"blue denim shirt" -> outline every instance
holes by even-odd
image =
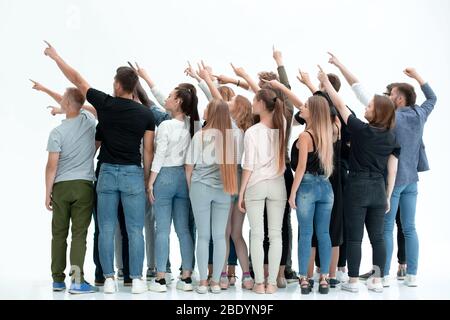
[[[157,104],[153,104],[150,108],[151,111],[155,120],[155,125],[158,126],[163,122],[163,121],[172,119],[171,115],[165,111],[160,108],[155,105]]]
[[[421,88],[427,100],[420,106],[416,105],[411,107],[407,107],[399,108],[396,112],[396,124],[394,131],[397,141],[401,147],[401,153],[399,159],[398,170],[396,180],[396,186],[407,185],[418,181],[418,172],[429,170],[428,162],[422,138],[425,124],[436,103],[437,97],[427,82]]]

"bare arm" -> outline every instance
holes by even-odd
[[[153,160],[153,155],[154,155],[153,151],[154,135],[154,131],[147,130],[144,135],[143,142],[143,155],[144,169],[145,185],[147,186],[148,184],[151,166],[151,164]]]
[[[245,80],[239,79],[240,80],[224,75],[215,75],[220,85],[232,84],[242,88],[245,90],[250,90],[250,86],[248,84]]]
[[[185,171],[187,184],[189,189],[190,189],[191,183],[192,174],[194,169],[194,165],[190,165],[186,164],[185,167]]]
[[[45,49],[44,54],[48,56],[55,61],[57,65],[68,80],[78,88],[85,97],[90,86],[86,80],[82,77],[80,73],[79,73],[65,62],[58,54],[54,48],[47,42],[48,47]]]
[[[329,63],[335,65],[340,71],[350,86],[352,86],[356,83],[359,83],[359,81],[356,76],[355,76],[340,62],[336,56],[329,52],[328,53],[330,56]]]
[[[45,174],[46,190],[46,196],[45,203],[46,207],[49,211],[53,211],[52,198],[51,200],[52,195],[53,187],[56,175],[60,153],[56,152],[49,152],[48,160],[47,162]]]
[[[296,108],[300,109],[301,106],[303,106],[303,102],[289,89],[284,85],[278,81],[276,80],[266,81],[268,80],[263,80],[264,82],[268,83],[273,87],[283,92]]]
[[[240,191],[239,194],[238,207],[241,212],[244,213],[246,212],[245,204],[244,202],[245,192],[249,181],[253,171],[245,170],[246,169],[242,170],[241,183]]]
[[[242,67],[236,68],[232,63],[231,65],[234,71],[237,76],[243,78],[250,87],[253,92],[256,93],[260,90],[260,88],[256,82],[250,77]]]
[[[347,106],[345,104],[329,81],[328,77],[320,66],[318,66],[320,71],[319,72],[318,78],[321,83],[330,97],[333,103],[336,107],[338,111],[345,123],[346,124],[351,113]]]
[[[308,139],[311,139],[307,133],[302,133],[299,138],[297,143],[297,147],[299,151],[298,163],[289,199],[289,203],[292,209],[296,209],[296,196],[305,172],[306,171],[306,167],[308,151]]]
[[[197,73],[198,76],[205,81],[212,96],[212,98],[217,99],[223,99],[223,98],[218,89],[214,84],[208,71],[204,66],[199,64],[198,67],[199,69]]]
[[[312,94],[316,93],[318,91],[317,87],[313,84],[307,72],[302,72],[299,68],[299,74],[297,77],[298,80],[303,84],[310,90]]]
[[[390,155],[389,159],[388,160],[387,171],[388,169],[387,186],[386,192],[387,196],[387,206],[386,213],[389,213],[390,209],[390,201],[395,184],[396,177],[397,173],[398,164],[398,160],[394,155]]]

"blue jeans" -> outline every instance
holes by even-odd
[[[185,271],[192,271],[194,252],[194,248],[189,226],[189,210],[190,206],[188,186],[186,180],[185,171],[183,166],[177,167],[162,167],[157,177],[154,186],[154,190],[155,202],[153,206],[155,217],[156,227],[155,250],[157,272],[165,272],[167,268],[167,264],[169,253],[169,239],[171,223],[173,218],[176,233],[179,239],[182,259],[182,269]]]
[[[123,207],[129,243],[129,253],[130,279],[142,278],[142,274],[144,255],[144,244],[143,229],[144,225],[146,197],[144,183],[144,176],[143,169],[135,165],[115,165],[103,163],[101,167],[97,186],[98,204],[99,244],[99,250],[100,260],[105,278],[114,276],[114,237],[116,228],[119,199],[121,200]]]
[[[390,212],[385,217],[385,221],[384,236],[386,248],[386,256],[385,275],[389,275],[389,270],[391,265],[391,261],[393,250],[393,231],[398,207],[400,206],[400,218],[405,240],[405,249],[407,269],[407,274],[413,275],[417,274],[418,263],[419,243],[415,225],[416,206],[418,190],[417,183],[406,185],[396,186],[393,191],[390,204]]]
[[[300,234],[298,247],[299,267],[300,275],[305,276],[307,275],[309,261],[311,253],[311,244],[313,232],[313,224],[316,231],[318,243],[319,255],[321,263],[321,274],[328,274],[331,257],[331,241],[329,231],[330,221],[334,198],[334,196],[330,182],[323,176],[317,176],[309,174],[305,174],[298,190],[296,198],[297,215],[299,226],[299,234]]]

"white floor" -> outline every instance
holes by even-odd
[[[317,292],[317,284],[312,294],[305,296],[300,294],[298,283],[289,284],[286,289],[279,289],[275,295],[259,295],[249,291],[241,289],[239,279],[236,286],[217,294],[208,293],[203,295],[192,292],[183,292],[175,289],[175,281],[169,286],[169,290],[165,293],[148,292],[143,294],[133,295],[129,287],[124,287],[119,281],[119,293],[107,295],[101,291],[93,294],[79,295],[72,295],[66,292],[53,293],[51,289],[51,281],[37,281],[30,283],[23,281],[10,281],[3,282],[0,292],[0,299],[51,300],[227,300],[231,301],[248,300],[445,300],[450,299],[450,280],[432,275],[428,278],[422,277],[417,288],[407,288],[401,281],[393,280],[390,288],[385,288],[383,293],[369,292],[361,280],[360,285],[360,291],[356,294],[343,291],[339,288],[331,289],[329,295],[322,295]]]

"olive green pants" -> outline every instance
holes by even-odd
[[[53,214],[52,223],[51,268],[53,281],[62,283],[65,279],[67,240],[70,225],[70,221],[72,222],[71,231],[72,236],[70,252],[70,275],[75,283],[80,283],[84,281],[83,268],[86,250],[86,238],[92,215],[94,196],[93,182],[84,180],[75,180],[71,181],[65,181],[54,184],[52,196]]]

